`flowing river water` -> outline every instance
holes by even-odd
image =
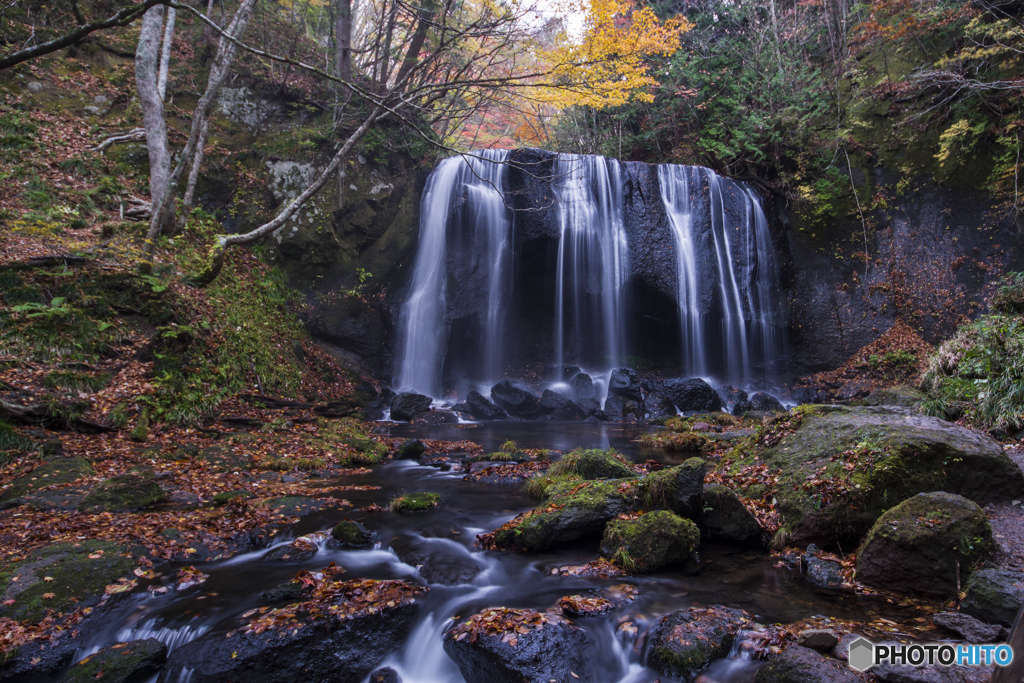
[[[397,670],[405,683],[458,683],[464,679],[442,648],[442,636],[455,619],[494,606],[547,610],[563,595],[610,596],[620,606],[609,615],[576,619],[592,642],[593,683],[647,683],[659,679],[658,673],[644,666],[646,641],[662,615],[688,607],[718,604],[747,610],[763,623],[789,622],[815,615],[863,620],[895,611],[891,605],[850,595],[816,590],[792,569],[777,566],[767,551],[731,545],[703,543],[698,561],[641,576],[603,581],[552,574],[559,567],[583,564],[597,557],[597,543],[593,540],[542,553],[480,551],[475,538],[536,504],[518,486],[467,482],[461,472],[445,472],[407,459],[378,466],[370,473],[328,483],[380,486],[375,490],[344,492],[352,508],[324,510],[305,517],[279,539],[278,544],[310,532],[327,529],[346,517],[360,522],[377,533],[379,543],[374,549],[357,551],[322,550],[304,564],[260,561],[266,548],[221,561],[194,565],[210,578],[195,588],[152,596],[144,592],[122,599],[81,656],[113,642],[155,637],[174,648],[206,633],[236,629],[241,613],[267,603],[259,594],[289,580],[302,569],[317,570],[333,562],[346,568],[345,578],[398,579],[431,587],[421,599],[417,623],[402,648],[383,663]],[[511,438],[522,448],[547,448],[566,451],[576,447],[613,447],[640,463],[653,457],[671,465],[677,460],[633,443],[642,427],[608,424],[536,422],[505,422],[458,427],[392,425],[391,436],[476,441],[489,453]],[[714,663],[699,680],[705,683],[751,681],[758,665],[736,651],[730,658]],[[444,503],[432,512],[401,515],[386,510],[387,502],[396,495],[419,490],[440,493]],[[622,600],[622,584],[636,587],[636,600]],[[364,512],[359,509],[374,503],[386,508],[379,512]]]

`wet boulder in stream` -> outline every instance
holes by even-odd
[[[688,379],[673,379],[664,381],[662,385],[664,393],[673,403],[677,409],[685,413],[712,412],[721,410],[723,404],[720,395],[704,380],[696,378]]]
[[[615,519],[609,522],[605,528],[601,543],[601,550],[604,555],[631,573],[650,573],[664,566],[684,562],[690,558],[699,545],[700,531],[690,520],[682,518],[668,510],[658,510],[643,514],[635,519]]]
[[[750,623],[751,616],[742,610],[714,605],[706,608],[692,608],[681,610],[663,617],[654,633],[653,643],[649,656],[649,665],[666,675],[687,679],[707,666],[710,662],[727,656],[740,629]]]
[[[215,631],[173,651],[158,683],[177,683],[190,670],[189,683],[223,683],[227,681],[258,681],[262,683],[294,683],[298,681],[356,681],[364,679],[386,656],[398,650],[411,631],[417,611],[416,598],[427,589],[396,581],[357,580],[337,583],[326,575],[314,590],[312,599],[256,615],[228,635]]]
[[[787,410],[778,399],[764,392],[757,392],[747,400],[740,401],[735,404],[732,411],[733,416],[740,416],[748,412],[764,412],[768,413],[783,412]]]
[[[404,392],[397,395],[394,399],[391,406],[391,419],[399,421],[411,421],[416,414],[429,411],[433,400],[427,396],[408,392]]]
[[[543,393],[540,400],[540,406],[542,413],[549,416],[554,420],[579,420],[587,416],[582,409],[574,402],[570,399],[547,388]]]
[[[118,643],[86,657],[71,667],[62,679],[62,683],[90,683],[94,681],[101,681],[105,683],[142,683],[150,679],[160,671],[167,659],[168,646],[155,638]]]
[[[505,410],[497,406],[475,390],[468,391],[465,403],[471,415],[476,418],[482,420],[500,420],[507,419],[508,415]]]
[[[491,395],[495,404],[514,416],[525,419],[535,419],[541,415],[540,399],[526,387],[508,380],[503,380],[491,387]]]
[[[699,520],[700,528],[707,533],[709,538],[746,543],[761,543],[764,533],[756,518],[744,505],[737,494],[727,487],[720,484],[709,484],[704,486],[704,503]]]
[[[641,387],[639,377],[636,371],[630,368],[619,368],[612,371],[609,381],[609,394],[637,401],[642,400]]]
[[[796,645],[791,645],[779,655],[771,660],[757,672],[754,683],[857,683],[861,680],[848,666],[827,658],[809,648]]]
[[[642,411],[645,419],[652,420],[656,420],[660,418],[675,416],[677,411],[671,400],[661,395],[652,393],[647,395],[642,402]]]
[[[456,664],[467,683],[575,683],[592,679],[587,654],[589,639],[586,632],[561,615],[525,609],[492,608],[472,616],[445,634],[443,649]]]
[[[569,382],[578,402],[584,399],[597,399],[597,393],[593,384],[592,378],[587,374],[581,372],[574,376]]]

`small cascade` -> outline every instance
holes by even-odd
[[[450,239],[470,239],[479,258],[472,265],[482,273],[487,281],[487,309],[482,337],[483,357],[482,377],[492,378],[500,375],[504,309],[503,302],[508,286],[510,253],[509,244],[511,220],[502,193],[505,186],[507,150],[487,150],[443,160],[430,176],[421,201],[419,244],[410,292],[400,314],[399,387],[430,395],[439,395],[441,366],[447,345],[446,307],[447,303],[446,281],[448,244]]]
[[[582,362],[584,338],[601,338],[605,358],[592,359],[607,368],[617,367],[622,354],[624,327],[621,317],[623,306],[622,295],[626,277],[628,248],[623,217],[621,168],[617,161],[598,156],[559,155],[554,164],[553,190],[556,198],[559,235],[555,289],[555,341],[556,365]],[[567,326],[575,337],[566,339]]]
[[[725,187],[722,178],[708,168],[662,165],[657,168],[662,197],[676,244],[679,317],[681,324],[683,366],[688,375],[711,376],[744,384],[754,376],[767,377],[772,374],[772,364],[777,355],[777,335],[773,323],[778,275],[766,217],[756,196],[749,189],[731,182]],[[726,192],[733,195],[727,209]]]

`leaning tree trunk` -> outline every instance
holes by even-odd
[[[167,191],[170,178],[171,158],[163,104],[158,85],[158,70],[164,11],[163,6],[155,6],[148,10],[143,16],[135,62],[136,85],[142,110],[150,168],[150,194],[153,207],[159,205]]]
[[[175,22],[176,18],[176,10],[172,7],[168,7],[162,42],[162,47],[160,65],[158,80],[158,88],[161,101],[166,101],[166,91],[169,72],[169,67]]]

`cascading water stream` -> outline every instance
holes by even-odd
[[[504,292],[508,275],[510,220],[502,193],[505,185],[507,150],[487,150],[443,160],[430,176],[421,201],[419,244],[409,296],[402,308],[400,318],[401,342],[398,384],[401,388],[437,396],[441,390],[440,372],[446,345],[446,289],[447,247],[449,232],[472,229],[480,253],[486,254],[485,268],[489,279],[488,306],[483,341],[486,378],[500,375]]]
[[[778,278],[767,220],[757,198],[748,188],[733,184],[732,191],[738,194],[732,213],[727,210],[722,178],[709,169],[662,164],[658,169],[660,189],[675,241],[677,253],[678,302],[681,327],[683,367],[688,374],[702,376],[710,374],[735,382],[746,383],[752,379],[754,363],[764,366],[760,376],[767,376],[778,351],[772,319],[776,297],[772,294]],[[710,354],[713,348],[721,349],[721,357],[716,363]],[[702,283],[714,283],[713,287],[701,288]],[[696,197],[707,194],[705,201],[698,201]]]
[[[553,190],[556,198],[559,233],[555,302],[555,348],[557,365],[580,361],[582,337],[594,333],[601,334],[606,357],[597,360],[608,368],[617,367],[623,348],[622,293],[626,278],[628,248],[623,217],[621,169],[617,161],[597,156],[559,155],[554,164]],[[568,317],[575,335],[567,358],[566,326]],[[589,305],[588,298],[599,298],[598,306]]]

